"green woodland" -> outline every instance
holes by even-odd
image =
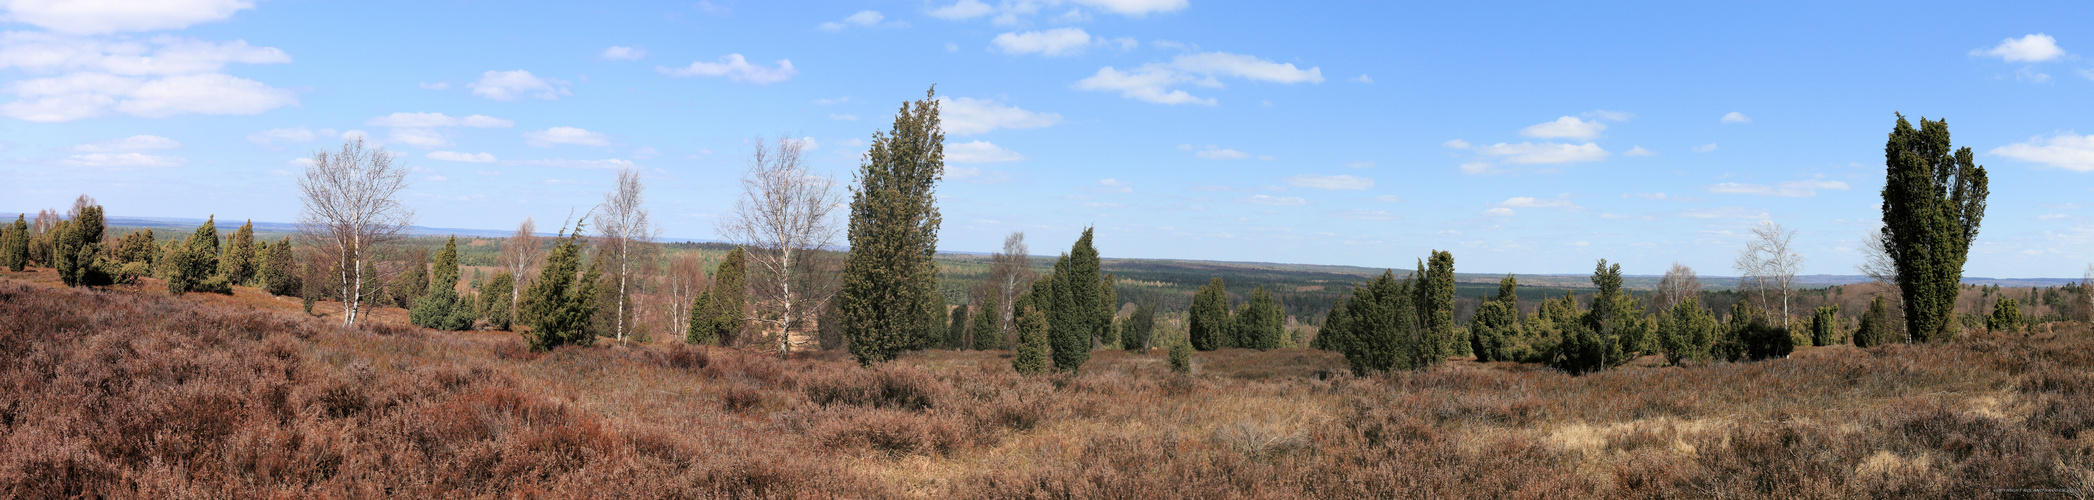
[[[411,324],[431,329],[518,331],[534,350],[595,343],[618,313],[629,315],[639,341],[845,350],[866,366],[889,361],[904,351],[927,349],[1010,349],[1012,369],[1022,373],[1074,372],[1099,348],[1167,352],[1175,369],[1190,371],[1195,350],[1312,348],[1339,352],[1359,374],[1424,369],[1461,355],[1483,362],[1535,363],[1574,374],[1596,372],[1655,354],[1668,364],[1781,358],[1798,346],[1942,341],[1971,328],[2011,330],[2068,313],[2067,303],[2086,302],[2080,285],[2035,289],[2022,297],[1962,282],[1962,268],[1983,217],[1990,186],[1968,148],[1953,148],[1945,119],[1911,122],[1899,114],[1886,140],[1881,243],[1891,268],[1880,294],[1843,301],[1846,288],[1770,287],[1755,278],[1701,280],[1690,271],[1663,277],[1623,277],[1620,264],[1599,259],[1589,276],[1458,274],[1456,254],[1434,250],[1406,270],[1309,265],[1110,258],[1112,243],[1087,227],[1076,240],[1034,256],[1022,246],[991,254],[939,252],[937,188],[944,174],[943,134],[934,90],[901,106],[891,129],[877,134],[849,185],[842,247],[814,248],[796,264],[790,282],[824,299],[803,319],[766,316],[780,298],[762,284],[757,258],[770,249],[715,242],[653,243],[639,275],[689,275],[683,285],[645,280],[628,290],[612,285],[604,238],[578,218],[526,246],[543,257],[514,272],[503,259],[520,244],[500,237],[416,236],[394,240],[365,276],[367,297],[341,298],[342,268],[317,254],[314,239],[281,230],[258,233],[250,220],[222,235],[214,217],[195,228],[106,226],[101,207],[85,195],[65,214],[50,210],[0,225],[0,268],[51,267],[67,286],[102,287],[161,279],[170,293],[232,293],[235,286],[302,298],[308,314],[318,302],[351,300],[405,309]],[[1958,297],[1975,292],[1990,305],[1979,314],[1957,312]]]

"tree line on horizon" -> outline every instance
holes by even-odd
[[[503,242],[496,273],[463,282],[455,235],[434,258],[388,246],[403,237],[414,213],[396,199],[407,183],[392,154],[352,139],[335,152],[317,152],[301,182],[301,229],[296,240],[255,241],[251,220],[221,243],[213,216],[187,237],[157,241],[151,229],[105,238],[100,206],[85,194],[62,216],[51,210],[0,227],[0,267],[49,266],[70,286],[108,286],[148,276],[165,280],[170,293],[229,293],[236,284],[302,298],[308,314],[318,300],[339,301],[344,325],[357,325],[369,305],[405,308],[413,325],[442,330],[519,330],[535,350],[592,343],[599,337],[794,350],[796,338],[824,349],[845,349],[867,366],[919,349],[1013,349],[1013,368],[1022,372],[1077,371],[1095,348],[1148,349],[1163,341],[1182,370],[1190,351],[1311,347],[1339,352],[1359,374],[1428,368],[1452,356],[1543,364],[1576,374],[1604,370],[1644,355],[1660,354],[1669,362],[1783,358],[1798,344],[1928,342],[1952,338],[1961,327],[2018,328],[2026,324],[2017,301],[2003,296],[1983,318],[1954,313],[1963,264],[1982,217],[1990,186],[1967,147],[1952,150],[1945,120],[1922,120],[1916,129],[1900,114],[1885,146],[1884,228],[1867,242],[1871,259],[1860,269],[1899,292],[1874,298],[1850,331],[1836,306],[1791,310],[1801,257],[1788,247],[1791,232],[1764,221],[1739,257],[1740,289],[1752,297],[1720,311],[1709,308],[1694,271],[1676,263],[1646,302],[1623,291],[1619,265],[1600,260],[1591,279],[1595,294],[1544,299],[1531,315],[1520,310],[1516,280],[1509,274],[1463,324],[1455,321],[1453,254],[1435,250],[1405,277],[1390,270],[1343,293],[1316,328],[1289,328],[1289,314],[1271,290],[1257,286],[1234,308],[1221,277],[1194,291],[1183,313],[1158,311],[1156,297],[1119,298],[1112,273],[1103,272],[1090,227],[1043,275],[1034,271],[1022,232],[1012,233],[963,303],[952,305],[938,288],[936,184],[943,178],[943,137],[934,87],[923,99],[903,103],[890,130],[876,133],[844,201],[832,180],[808,170],[796,140],[758,141],[734,213],[719,224],[738,245],[714,263],[689,250],[669,258],[655,242],[639,171],[623,170],[603,203],[562,224],[557,237],[542,242],[529,218]],[[1161,317],[1182,315],[1177,335],[1158,332]],[[831,248],[839,232],[849,241],[848,251]],[[829,211],[848,206],[839,226]]]

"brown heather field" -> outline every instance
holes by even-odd
[[[1522,365],[1454,362],[1427,372],[1354,379],[1333,354],[1296,350],[1199,352],[1193,377],[1169,374],[1162,353],[1097,352],[1080,375],[1017,377],[1002,352],[924,352],[868,371],[830,352],[789,360],[734,350],[612,343],[533,354],[509,333],[441,333],[400,326],[398,310],[381,313],[375,326],[348,330],[256,292],[168,297],[153,283],[99,292],[56,288],[45,270],[0,278],[0,494],[13,498],[328,498],[332,497],[875,498],[2072,498],[2094,492],[2094,332],[2079,324],[2046,324],[2028,333],[1978,334],[1943,345],[1809,348],[1784,361],[1669,368],[1648,363],[1580,378]]]

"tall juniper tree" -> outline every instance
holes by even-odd
[[[935,298],[937,269],[932,259],[937,247],[937,233],[942,219],[936,205],[935,188],[944,173],[943,135],[934,86],[924,99],[903,104],[897,113],[890,132],[876,134],[856,176],[858,185],[853,188],[847,235],[850,247],[836,299],[840,318],[853,355],[863,364],[892,360],[928,322],[943,320],[943,310],[934,316],[926,305]]]
[[[1102,317],[1101,262],[1098,253],[1093,245],[1093,229],[1087,227],[1068,253],[1055,263],[1053,298],[1049,303],[1050,340],[1055,368],[1070,372],[1077,371],[1088,358],[1093,338],[1098,334],[1101,320],[1109,321],[1109,316]]]
[[[1886,183],[1881,192],[1884,248],[1895,265],[1907,326],[1913,340],[1922,342],[1949,338],[1954,326],[1954,308],[1968,251],[1979,229],[1989,191],[1986,169],[1975,164],[1973,154],[1969,147],[1952,150],[1946,119],[1929,121],[1922,118],[1919,128],[1914,129],[1901,113],[1886,145]]]
[[[580,273],[583,247],[582,223],[577,220],[572,232],[561,235],[541,269],[541,274],[530,286],[525,294],[524,307],[529,310],[524,316],[533,328],[525,337],[533,351],[544,351],[563,345],[591,345],[595,338],[588,330],[590,319],[595,316],[597,286],[601,280],[601,269],[592,264],[586,273]]]
[[[1191,346],[1198,351],[1210,351],[1229,346],[1230,324],[1231,318],[1223,278],[1216,277],[1196,291],[1189,313],[1188,334]]]
[[[22,271],[28,263],[28,225],[24,215],[18,215],[17,221],[6,227],[5,231],[0,233],[0,265],[5,267],[12,271]]]

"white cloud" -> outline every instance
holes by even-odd
[[[1093,37],[1081,28],[1066,27],[1043,31],[1013,32],[1002,33],[992,39],[991,43],[1007,54],[1038,54],[1050,57],[1078,55],[1087,47],[1092,44]]]
[[[1215,99],[1195,97],[1183,90],[1169,88],[1177,85],[1190,84],[1211,88],[1223,88],[1220,77],[1227,77],[1266,82],[1290,84],[1299,83],[1321,83],[1324,79],[1318,66],[1303,70],[1290,63],[1277,63],[1252,56],[1219,52],[1179,54],[1168,63],[1149,63],[1124,71],[1108,66],[1100,69],[1092,76],[1076,82],[1072,87],[1079,90],[1118,91],[1123,97],[1163,104],[1216,104]]]
[[[1008,150],[986,141],[975,140],[967,143],[945,145],[945,160],[955,163],[985,163],[1019,161],[1027,158],[1022,155]]]
[[[341,133],[339,137],[344,140],[370,140],[370,135],[368,132],[361,130],[349,130]]]
[[[82,71],[129,76],[159,76],[217,72],[230,64],[281,64],[291,62],[290,55],[274,47],[255,47],[242,40],[221,43],[171,36],[156,37],[143,41],[82,38],[35,32],[0,32],[0,68],[14,68],[36,74]]]
[[[1642,147],[1639,145],[1623,153],[1624,156],[1639,157],[1656,156],[1658,153]]]
[[[1785,181],[1774,186],[1740,183],[1721,183],[1709,186],[1707,190],[1713,193],[1730,194],[1743,194],[1785,197],[1815,197],[1818,190],[1847,190],[1851,187],[1842,181],[1814,180],[1804,180],[1802,181]]]
[[[178,157],[150,155],[138,153],[94,153],[73,155],[61,161],[68,165],[85,167],[106,168],[151,167],[175,167],[186,163],[186,159]]]
[[[478,114],[461,117],[453,117],[441,113],[419,112],[414,113],[398,112],[389,115],[367,119],[364,125],[385,127],[412,128],[461,127],[486,128],[507,128],[515,126],[513,121]]]
[[[1462,140],[1453,140],[1443,144],[1449,148],[1470,150],[1487,156],[1502,157],[1505,162],[1519,164],[1545,164],[1601,161],[1612,154],[1592,142],[1579,145],[1556,143],[1538,143],[1525,142],[1517,144],[1501,143],[1484,146],[1473,146]],[[1472,168],[1471,164],[1462,165],[1464,172],[1479,173],[1488,169],[1490,165],[1482,165]]]
[[[928,14],[934,17],[950,20],[963,20],[988,15],[994,10],[990,5],[976,0],[960,0],[954,4],[931,10]]]
[[[1631,197],[1649,200],[1663,200],[1668,199],[1668,194],[1661,192],[1657,192],[1655,193],[1627,193],[1623,194],[1623,198],[1631,198]]]
[[[1703,153],[1712,152],[1718,149],[1718,145],[1714,143],[1690,147],[1690,150],[1697,153]]]
[[[1488,162],[1466,162],[1459,165],[1459,170],[1465,174],[1478,175],[1493,173],[1496,165]]]
[[[528,145],[536,147],[550,147],[562,144],[567,144],[602,147],[610,144],[608,137],[604,134],[573,127],[552,127],[542,131],[524,133]]]
[[[1568,211],[1576,211],[1585,209],[1570,200],[1567,194],[1554,198],[1514,197],[1493,205],[1502,208],[1547,208]]]
[[[861,26],[873,26],[885,19],[884,15],[876,11],[868,10],[862,10],[845,18],[840,22],[825,22],[818,26],[821,30],[832,32],[838,32],[852,25]]]
[[[475,163],[492,163],[497,161],[496,157],[488,153],[483,152],[478,154],[449,151],[435,151],[427,154],[427,158],[444,161]]]
[[[1605,124],[1594,121],[1585,121],[1575,117],[1563,116],[1556,120],[1527,127],[1521,130],[1521,135],[1528,137],[1541,138],[1568,138],[1586,140],[1597,138],[1607,128]]]
[[[432,129],[410,128],[393,128],[388,140],[395,142],[425,149],[430,149],[448,146],[452,144],[442,133]]]
[[[1379,195],[1371,199],[1374,201],[1388,203],[1400,203],[1404,201],[1403,199],[1394,195]]]
[[[2056,45],[2056,39],[2046,34],[2038,33],[2018,38],[2009,38],[1992,48],[1971,51],[1971,55],[1978,55],[1998,57],[2008,62],[2041,62],[2051,60],[2065,55],[2065,51]]]
[[[1617,122],[1626,121],[1634,117],[1633,113],[1620,111],[1600,110],[1595,110],[1580,114],[1585,117],[1598,120],[1613,121]]]
[[[1349,80],[1361,83],[1371,84],[1375,82],[1372,77],[1366,74],[1362,74],[1358,76],[1350,79]]]
[[[636,47],[618,46],[613,46],[606,49],[600,53],[599,57],[609,60],[635,60],[643,58],[648,52],[644,49]]]
[[[1364,190],[1372,187],[1375,183],[1373,179],[1348,175],[1324,175],[1304,174],[1285,178],[1284,182],[1293,186],[1327,190]]]
[[[500,101],[514,101],[527,97],[552,101],[562,95],[571,95],[567,88],[567,82],[539,77],[525,70],[514,70],[510,71],[486,71],[480,80],[468,85],[472,90],[473,95]]]
[[[1107,178],[1096,182],[1097,187],[1089,189],[1091,191],[1105,193],[1131,193],[1133,190],[1130,184],[1113,178]]]
[[[1220,148],[1214,145],[1208,145],[1194,152],[1195,156],[1200,158],[1214,160],[1225,160],[1246,159],[1253,156],[1247,153],[1230,149]],[[1180,150],[1191,150],[1190,145],[1181,145]]]
[[[1505,217],[1509,217],[1515,215],[1515,211],[1509,208],[1501,208],[1494,208],[1483,211],[1482,215],[1486,216]]]
[[[1276,197],[1262,194],[1237,198],[1236,201],[1244,203],[1274,206],[1292,206],[1307,205],[1307,200],[1297,197]]]
[[[1344,164],[1345,167],[1358,169],[1371,168],[1377,164],[1373,161],[1358,161],[1354,162],[1349,162]]]
[[[205,22],[224,20],[237,12],[255,6],[251,0],[152,0],[130,1],[80,1],[14,0],[6,2],[6,20],[38,26],[54,32],[73,34],[101,34],[128,31],[146,31],[179,29]]]
[[[1029,111],[1012,106],[1006,106],[990,100],[963,97],[955,98],[939,97],[941,122],[945,133],[962,136],[985,133],[999,128],[1016,129],[1040,128],[1054,125],[1062,121],[1060,114]]]
[[[314,132],[304,127],[272,129],[254,133],[248,135],[247,140],[253,143],[266,146],[278,141],[287,142],[312,142],[315,138]]]
[[[797,71],[789,60],[783,59],[777,60],[775,69],[751,64],[739,53],[721,56],[717,62],[694,62],[683,68],[656,67],[658,72],[675,77],[706,76],[725,76],[732,81],[753,83],[761,85],[786,81],[796,75]]]
[[[1188,0],[1075,0],[1076,3],[1093,7],[1130,17],[1143,17],[1150,13],[1169,12],[1185,9],[1189,4]]]
[[[1386,211],[1359,209],[1351,209],[1325,212],[1328,216],[1340,219],[1367,220],[1394,220],[1396,216]]]
[[[78,152],[91,153],[174,149],[180,146],[180,142],[165,137],[149,135],[136,135],[130,137],[100,141],[84,144],[75,145],[71,149]]]
[[[1690,210],[1681,213],[1681,217],[1707,219],[1734,219],[1763,220],[1768,218],[1770,214],[1767,210],[1742,207],[1722,207],[1709,209]]]
[[[635,164],[630,160],[616,159],[588,160],[567,160],[553,159],[551,160],[527,160],[518,163],[526,165],[568,168],[601,169],[611,169],[632,168]],[[574,181],[565,181],[560,183],[574,183]],[[546,181],[550,184],[557,183],[553,181]]]
[[[1996,148],[1987,153],[2018,160],[2037,163],[2078,172],[2094,172],[2094,135],[2081,135],[2071,132],[2057,132],[2049,137],[2037,136],[2026,141]]]
[[[644,146],[634,150],[631,154],[633,157],[644,160],[660,156],[661,152],[651,147],[644,147]]]
[[[2069,218],[2070,216],[2066,214],[2059,213],[2057,214],[2046,214],[2037,216],[2037,219],[2042,220],[2060,220]]]
[[[832,120],[843,121],[855,121],[859,119],[858,116],[850,114],[840,114],[832,113],[827,116]]]
[[[1725,124],[1750,123],[1753,120],[1741,113],[1733,111],[1722,116],[1719,121]]]
[[[294,93],[253,81],[214,73],[170,76],[151,80],[97,73],[80,72],[57,77],[16,81],[4,89],[21,99],[0,106],[0,114],[28,121],[41,122],[60,122],[102,116],[113,111],[148,118],[163,118],[186,113],[207,114],[255,114],[298,102]]]

